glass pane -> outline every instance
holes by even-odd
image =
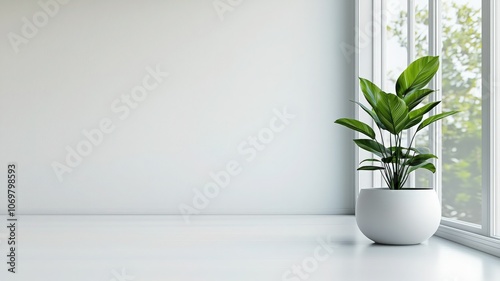
[[[481,147],[481,127],[482,123],[481,108],[481,49],[482,45],[481,34],[481,0],[442,0],[442,7],[442,95],[443,99],[442,106],[442,111],[459,110],[459,113],[442,121],[442,160],[443,216],[449,218],[481,225],[482,186]]]
[[[415,15],[414,35],[415,41],[415,56],[416,58],[428,55],[429,51],[429,42],[428,38],[429,30],[429,0],[416,0],[415,3],[415,9],[414,7]]]
[[[407,0],[387,0],[384,14],[386,25],[385,52],[384,60],[385,66],[385,70],[382,89],[387,92],[394,93],[395,91],[394,85],[399,75],[407,66],[407,16]]]

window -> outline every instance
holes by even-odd
[[[435,98],[443,101],[434,111],[460,110],[459,114],[444,119],[418,135],[415,145],[429,147],[440,158],[436,162],[438,171],[435,175],[420,170],[408,181],[411,187],[435,187],[441,196],[443,217],[441,230],[450,231],[464,243],[463,233],[468,233],[489,239],[493,237],[500,238],[500,186],[495,185],[495,175],[500,175],[500,154],[496,154],[496,150],[500,148],[500,98],[495,98],[496,81],[500,81],[500,63],[500,4],[492,0],[381,0],[379,7],[374,3],[379,1],[358,0],[358,9],[380,9],[379,13],[373,13],[373,30],[383,30],[373,33],[372,58],[373,62],[369,63],[373,70],[373,77],[378,77],[384,90],[394,92],[391,88],[400,72],[415,58],[427,55],[438,55],[441,59],[441,67],[430,87],[438,90]],[[500,255],[500,240],[494,239],[475,244],[495,246],[494,254]],[[359,59],[359,69],[363,67],[364,62]]]
[[[482,91],[481,87],[482,65],[482,34],[481,0],[458,1],[454,0],[441,0],[441,11],[442,16],[441,21],[441,61],[442,77],[441,75],[442,107],[443,111],[460,110],[459,114],[443,120],[441,130],[442,154],[441,158],[442,188],[442,211],[444,217],[471,223],[478,226],[482,226]]]

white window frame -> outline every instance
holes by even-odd
[[[375,54],[380,52],[381,42],[374,42],[376,38],[372,35],[375,28],[374,23],[378,21],[374,16],[374,10],[377,9],[377,1],[368,0],[356,0],[355,7],[355,27],[356,31],[355,40],[355,69],[356,77],[362,77],[373,81],[377,81],[375,73],[379,71],[380,65],[377,60]],[[378,185],[375,173],[372,173],[373,177],[365,176],[361,176],[360,173],[356,173],[355,180],[355,200],[361,188],[365,188],[374,187]],[[374,125],[373,120],[364,113],[360,111],[358,106],[353,105],[356,118],[368,124]],[[360,149],[355,149],[355,165],[362,161],[360,159],[372,158],[370,153]],[[359,102],[363,102],[362,94],[359,88],[359,82],[356,78],[354,83],[355,95],[355,101]],[[357,131],[354,136],[359,139],[359,134]],[[378,80],[380,82],[380,73]]]
[[[497,141],[500,148],[500,140],[495,140],[495,125],[494,120],[500,116],[494,116],[495,112],[494,107],[500,108],[500,99],[495,99],[495,85],[489,81],[500,81],[500,75],[495,72],[494,65],[500,65],[500,60],[495,53],[494,43],[500,41],[495,35],[496,26],[500,27],[500,23],[495,21],[495,11],[500,12],[500,3],[495,4],[495,0],[482,0],[482,38],[483,42],[482,57],[482,94],[484,98],[482,102],[482,112],[483,116],[482,125],[483,130],[482,135],[483,146],[482,151],[483,170],[482,211],[482,222],[481,227],[464,222],[443,218],[440,226],[436,235],[500,257],[500,240],[493,237],[494,226],[493,215],[494,187],[496,182],[494,169],[497,152],[494,145]],[[383,81],[384,65],[384,47],[385,29],[383,13],[385,6],[386,0],[356,0],[356,44],[357,48],[355,66],[357,76],[369,79],[379,84]],[[440,17],[441,0],[429,0],[429,55],[440,55],[441,46]],[[408,0],[408,22],[407,26],[409,35],[408,62],[411,62],[414,58],[413,44],[414,40],[414,0]],[[441,159],[441,137],[434,137],[441,135],[440,121],[430,126],[430,145],[433,152]],[[375,172],[373,177],[360,177],[359,172],[356,177],[356,198],[360,188],[382,186],[382,180]],[[437,192],[440,200],[442,196],[441,175],[441,164],[438,160],[436,164],[437,171],[433,177],[432,183]],[[441,85],[441,71],[440,69],[429,86],[434,89],[439,89]],[[374,122],[356,108],[356,117],[369,124]],[[356,162],[358,163],[367,156],[365,152],[356,148]],[[356,80],[356,94],[354,98],[358,101],[362,101],[363,97]],[[441,92],[437,90],[434,100],[441,100]],[[367,27],[371,27],[371,34],[367,35]],[[441,108],[439,105],[433,112],[440,112]],[[414,178],[409,180],[414,182]],[[500,45],[496,48],[500,49]]]
[[[500,15],[500,3],[491,2],[493,3],[489,6],[490,10],[491,28],[490,32],[491,36],[490,41],[490,49],[491,57],[488,63],[493,62],[491,68],[491,73],[489,78],[490,84],[490,91],[489,95],[490,99],[490,129],[491,127],[490,136],[491,157],[490,166],[491,180],[490,184],[492,187],[490,191],[489,207],[493,208],[489,213],[493,215],[489,218],[490,228],[490,234],[496,235],[497,238],[500,238],[500,176],[500,165],[495,161],[500,155],[500,138],[498,137],[500,132],[500,114],[494,109],[500,109],[500,98],[497,97],[500,92],[498,89],[498,84],[500,81],[500,69],[493,66],[500,66],[500,18],[493,16],[496,15]]]

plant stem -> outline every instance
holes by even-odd
[[[390,182],[388,173],[387,172],[388,168],[388,164],[387,164],[382,161],[382,162],[384,166],[383,174],[381,170],[382,177],[383,175],[384,180],[390,188],[390,186],[389,182]],[[380,135],[383,148],[384,149],[380,148],[381,152],[382,151],[381,153],[383,157],[387,157],[385,153],[385,145],[383,135],[381,128],[377,125]]]
[[[390,173],[392,176],[392,178],[390,188],[393,189],[394,189],[394,171],[395,167],[394,163],[393,159],[394,160],[392,149],[392,137],[390,134],[389,138],[390,146],[389,150],[390,149],[392,159],[390,159],[390,167],[392,168],[390,172]]]
[[[409,176],[409,174],[408,172],[410,168],[410,165],[403,165],[402,164],[401,173],[403,176],[403,185],[407,180]],[[410,153],[410,150],[417,133],[418,132],[415,132],[412,137],[408,148],[406,154],[404,158],[407,159]],[[412,157],[416,156],[415,155],[415,152],[414,151]]]

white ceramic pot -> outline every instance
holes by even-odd
[[[358,226],[363,234],[375,242],[383,244],[404,245],[418,244],[430,238],[437,230],[439,226],[441,217],[441,209],[437,194],[433,189],[414,189],[392,190],[385,188],[372,188],[370,189],[362,189],[357,199],[356,212],[356,219]]]

